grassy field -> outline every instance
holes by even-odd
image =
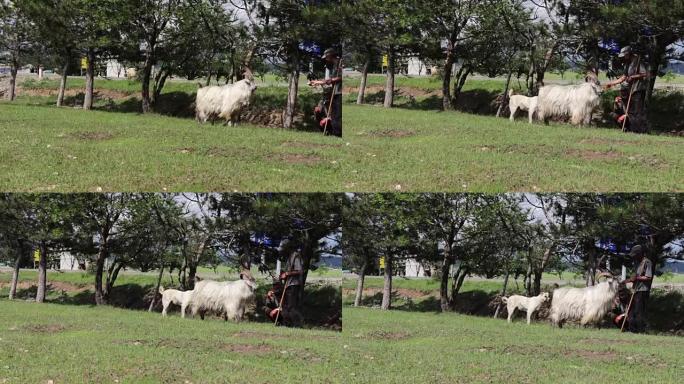
[[[684,138],[625,134],[614,130],[591,128],[579,128],[556,124],[548,126],[528,124],[522,121],[512,123],[502,118],[479,116],[457,112],[420,111],[405,109],[387,109],[371,106],[344,105],[345,140],[351,142],[350,151],[356,155],[347,162],[347,168],[352,171],[345,174],[345,189],[359,191],[395,190],[414,191],[481,191],[490,192],[535,191],[682,191],[684,186],[681,176],[684,164],[681,148]]]
[[[612,381],[619,377],[621,383],[677,383],[684,372],[681,356],[684,351],[684,338],[621,334],[616,330],[567,328],[559,331],[545,324],[526,325],[520,322],[508,324],[504,321],[459,315],[441,315],[395,311],[387,312],[365,309],[344,309],[345,326],[342,333],[278,328],[268,324],[243,323],[235,324],[212,320],[184,320],[174,316],[162,320],[158,314],[109,308],[98,308],[2,301],[0,315],[0,382],[10,383],[41,382],[67,383],[94,382],[147,383],[175,382],[186,383],[396,383],[400,382],[445,383],[525,382],[534,383],[591,383]]]
[[[345,308],[343,313],[345,318],[344,332],[350,361],[345,364],[350,369],[351,382],[366,383],[390,383],[405,382],[428,383],[485,383],[498,382],[521,383],[590,383],[618,381],[622,383],[678,383],[684,375],[684,364],[680,356],[684,353],[684,339],[677,337],[649,336],[621,334],[615,329],[584,329],[574,328],[554,329],[546,324],[527,325],[521,322],[508,324],[503,320],[451,314],[417,313]]]
[[[337,363],[344,358],[344,350],[338,341],[341,337],[339,332],[278,328],[270,324],[248,322],[237,324],[214,320],[189,320],[174,316],[164,319],[157,313],[116,309],[109,307],[96,308],[66,305],[11,302],[4,300],[0,302],[0,376],[0,383],[44,383],[50,380],[55,383],[245,383],[343,382],[342,367]]]
[[[245,191],[455,191],[680,191],[684,189],[681,177],[684,159],[679,149],[684,142],[682,137],[624,134],[613,129],[575,128],[560,124],[546,126],[459,112],[442,113],[421,109],[421,102],[434,103],[435,94],[425,99],[404,97],[410,105],[392,110],[348,104],[344,106],[344,139],[324,137],[319,133],[259,127],[247,124],[232,128],[219,125],[199,125],[186,115],[195,83],[178,81],[169,83],[165,113],[179,116],[138,115],[139,100],[132,98],[99,98],[96,111],[52,107],[56,82],[49,80],[41,83],[31,82],[25,86],[41,92],[23,96],[15,103],[0,102],[0,189],[7,191],[194,191],[198,190]],[[464,92],[474,92],[463,100],[477,100],[500,90],[500,80],[474,80],[467,82]],[[269,85],[256,91],[261,103],[272,106],[285,94],[277,79],[273,78]],[[131,94],[137,92],[138,83],[122,80],[97,80],[98,89]],[[440,83],[433,79],[399,77],[399,87],[404,83],[436,89]],[[317,96],[307,89],[302,99],[310,102]],[[70,87],[79,88],[81,79],[70,79]],[[373,76],[370,83],[382,81],[381,77]]]

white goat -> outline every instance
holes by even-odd
[[[209,86],[198,89],[196,97],[196,118],[198,122],[204,123],[210,118],[215,118],[224,119],[230,127],[237,122],[240,111],[249,104],[252,96],[257,87],[253,79],[246,78],[233,84],[229,84],[222,86]]]
[[[528,119],[530,124],[532,124],[533,118],[537,108],[538,101],[538,97],[529,97],[522,95],[514,95],[513,90],[509,90],[509,97],[510,121],[514,121],[515,115],[518,110],[528,112]]]
[[[579,320],[581,325],[596,324],[610,311],[614,304],[614,300],[618,292],[619,286],[619,282],[617,278],[608,275],[608,280],[600,283],[596,285],[582,288],[565,287],[554,290],[551,307],[550,317],[554,325],[561,327],[566,320]]]
[[[174,289],[164,289],[161,285],[159,288],[159,292],[162,296],[162,306],[163,304],[162,316],[167,316],[167,310],[170,304],[175,304],[181,306],[181,317],[185,317],[186,309],[190,302],[193,292],[192,290],[188,291],[181,291]]]
[[[538,119],[547,123],[549,118],[553,116],[558,117],[570,116],[570,122],[574,125],[588,125],[591,121],[592,112],[600,104],[600,95],[602,90],[595,74],[589,73],[585,79],[585,83],[578,85],[549,85],[540,88],[538,96],[537,109],[537,113]]]
[[[527,297],[519,295],[513,295],[507,298],[505,296],[502,301],[507,304],[508,319],[506,320],[510,323],[516,310],[527,311],[527,324],[531,324],[531,319],[534,313],[540,308],[543,303],[549,299],[549,294],[545,292],[535,297]]]
[[[193,318],[199,312],[202,319],[204,319],[204,313],[209,310],[222,315],[225,320],[231,319],[238,322],[243,319],[247,306],[254,301],[257,284],[249,271],[243,271],[240,275],[241,280],[225,282],[220,282],[204,280],[196,284],[191,301],[191,310]]]

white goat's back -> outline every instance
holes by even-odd
[[[209,86],[198,89],[196,97],[196,111],[197,119],[202,122],[206,121],[210,116],[217,116],[228,121],[232,121],[236,117],[235,114],[249,104],[252,95],[256,87],[253,81],[248,79],[244,79],[232,84],[228,84],[221,86]]]
[[[570,116],[572,125],[588,124],[591,118],[592,111],[600,104],[600,89],[596,84],[590,83],[585,83],[578,85],[550,85],[540,88],[538,96],[537,107],[537,111],[539,119],[544,120],[551,116],[562,117]]]
[[[229,318],[237,319],[244,314],[245,308],[254,298],[254,292],[256,288],[256,283],[244,280],[240,280],[228,282],[219,282],[208,280],[204,280],[196,283],[191,302],[192,310],[194,315],[199,310],[206,311],[206,310],[224,314]]]
[[[555,325],[559,325],[566,320],[578,320],[583,325],[594,323],[598,323],[613,306],[613,301],[617,293],[618,285],[616,281],[609,281],[596,284],[598,285],[582,288],[573,288],[567,287],[559,288],[554,291],[551,307],[551,318]]]

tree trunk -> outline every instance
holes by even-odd
[[[509,279],[510,273],[509,269],[507,267],[506,271],[503,286],[501,292],[501,297],[505,297],[507,291],[507,287]],[[501,301],[497,306],[494,314],[494,318],[497,318],[501,308]]]
[[[143,72],[141,81],[142,87],[142,113],[148,113],[152,111],[152,104],[150,96],[150,83],[152,68],[153,64],[151,56],[148,54],[145,60],[143,68]]]
[[[388,52],[388,67],[386,77],[385,95],[384,102],[384,108],[392,108],[394,100],[395,76],[395,63],[394,52],[391,46]]]
[[[558,43],[554,43],[551,47],[548,48],[544,56],[543,60],[542,65],[536,68],[536,79],[534,92],[535,96],[538,92],[538,91],[544,84],[545,73],[547,70],[550,64],[556,49]]]
[[[95,283],[95,297],[96,305],[102,305],[106,304],[106,297],[103,291],[103,281],[104,263],[107,257],[107,252],[104,246],[100,249],[98,256],[96,260]]]
[[[95,54],[93,49],[89,49],[87,55],[87,60],[86,77],[85,81],[86,83],[84,100],[83,109],[87,110],[91,110],[93,105],[93,101],[95,68]]]
[[[299,80],[299,62],[296,58],[294,65],[289,74],[288,94],[287,99],[286,106],[283,115],[283,128],[288,129],[292,128],[294,124],[294,119],[297,105],[297,101]]]
[[[445,255],[443,261],[441,269],[440,284],[440,307],[442,312],[446,312],[449,311],[449,303],[448,286],[450,271],[453,261],[447,249],[444,250]]]
[[[392,280],[392,257],[386,254],[385,259],[384,281],[382,302],[381,307],[382,310],[387,310],[391,309]]]
[[[506,83],[505,87],[502,101],[497,110],[496,117],[500,117],[503,110],[503,108],[507,101],[509,97],[508,95],[512,76],[512,69],[508,74]]]
[[[64,57],[65,61],[62,67],[62,71],[57,99],[56,104],[59,107],[63,105],[63,101],[64,99],[67,80],[67,76],[69,64],[69,57]]]
[[[40,248],[39,266],[38,275],[38,285],[36,297],[36,302],[43,303],[45,299],[46,295],[47,283],[46,275],[47,271],[47,253],[48,247],[43,243]]]
[[[472,73],[472,67],[469,65],[467,65],[464,71],[459,70],[459,75],[457,78],[457,82],[455,87],[453,99],[455,103],[457,101],[468,76]]]
[[[360,306],[362,300],[363,294],[363,290],[365,279],[367,264],[368,263],[364,262],[359,272],[359,274],[357,282],[356,293],[354,302],[354,306],[356,307]]]
[[[535,270],[533,276],[534,274],[533,287],[533,296],[538,296],[541,292],[541,282],[543,270]]]
[[[156,77],[155,80],[154,90],[151,101],[153,106],[155,106],[161,94],[166,81],[169,75],[169,72],[160,69],[159,73]]]
[[[156,304],[156,301],[160,286],[161,286],[161,282],[163,275],[164,267],[163,263],[160,268],[160,269],[157,281],[151,302],[149,307],[148,312],[152,312],[153,309]]]
[[[109,298],[110,293],[117,278],[119,272],[124,265],[121,263],[112,263],[108,271],[104,293],[104,298]]]
[[[452,305],[455,304],[455,299],[457,294],[459,293],[465,278],[469,273],[469,269],[465,268],[466,269],[460,268],[459,271],[459,275],[456,281],[455,288],[452,289]]]
[[[529,264],[525,276],[525,287],[527,297],[531,296],[532,290],[532,268],[531,264],[532,262],[530,259]]]
[[[586,277],[586,286],[591,286],[595,285],[595,255],[593,251],[589,251],[591,252],[588,252],[588,265]]]
[[[8,97],[9,101],[14,101],[16,97],[16,85],[18,69],[16,65],[12,65],[11,69],[10,70],[10,75],[9,92]]]
[[[368,58],[364,64],[362,71],[362,74],[358,92],[356,104],[360,105],[364,104],[364,100],[367,81],[368,73],[370,65],[370,58]]]
[[[454,59],[453,51],[449,50],[446,57],[443,71],[442,88],[443,97],[442,104],[442,110],[449,110],[453,109],[452,101],[451,96],[451,82]]]
[[[16,295],[17,286],[19,278],[19,274],[22,256],[23,249],[21,249],[18,255],[15,260],[13,271],[9,295],[9,300],[13,300]]]

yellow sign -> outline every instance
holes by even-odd
[[[388,61],[388,55],[386,54],[384,55],[383,56],[382,61],[382,65],[383,67],[388,66],[389,62]]]
[[[39,262],[40,260],[40,250],[38,249],[37,248],[34,252],[34,260],[35,262]]]
[[[385,267],[385,258],[383,257],[382,256],[379,260],[379,265],[380,269],[384,269]]]
[[[85,57],[81,59],[81,69],[87,69],[88,65],[88,59]]]

